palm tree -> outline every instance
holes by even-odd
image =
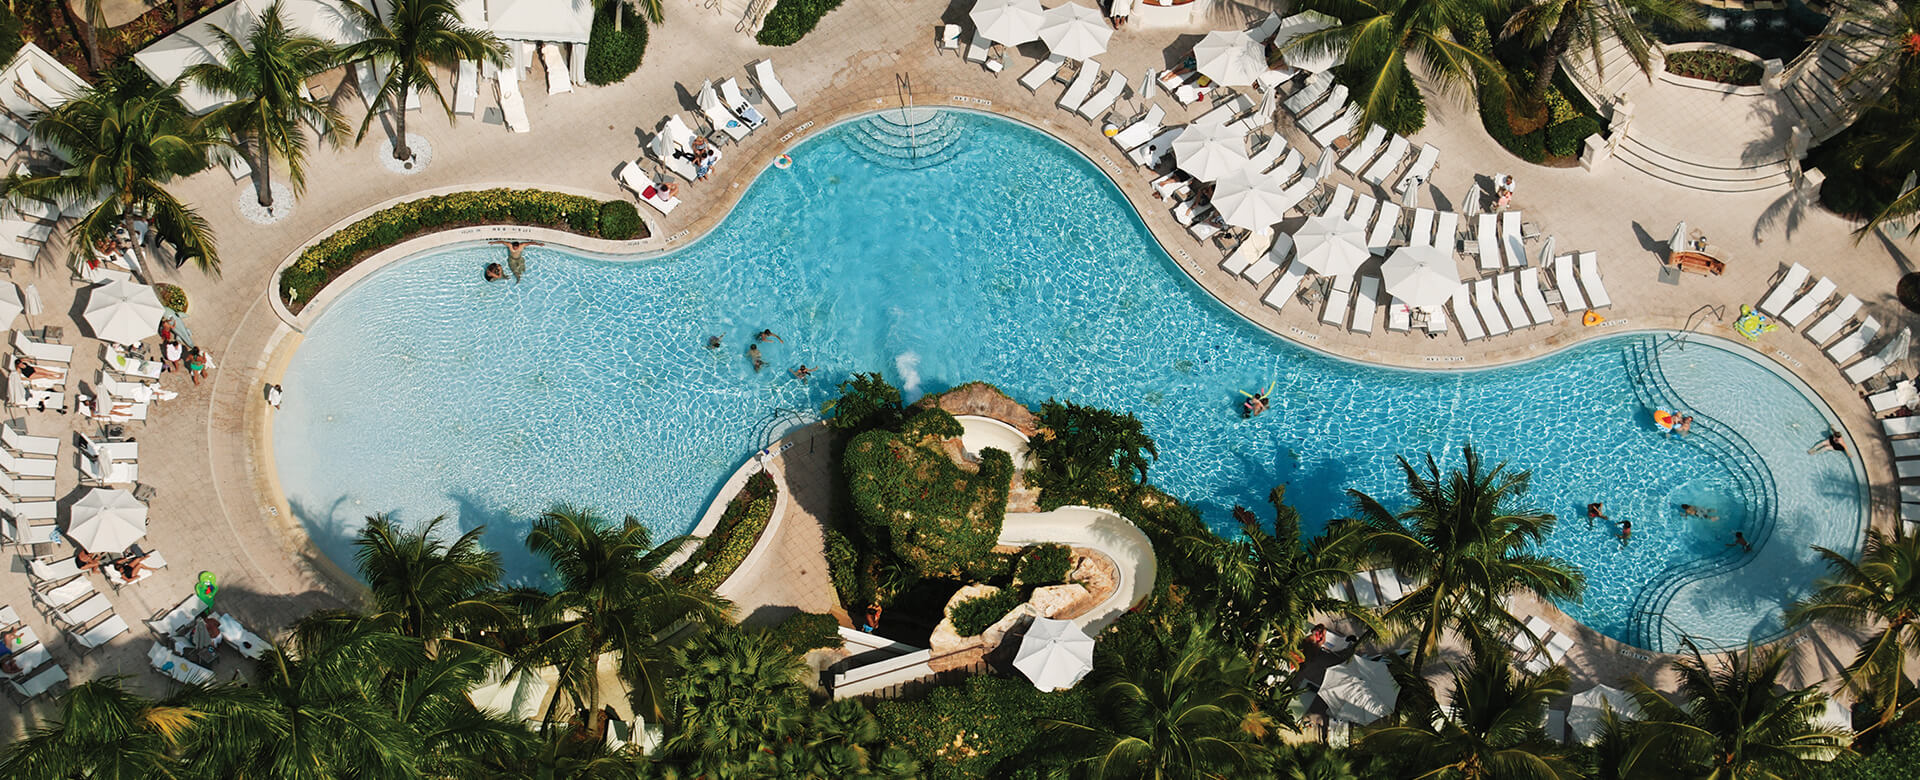
[[[1814,548],[1827,563],[1831,574],[1819,582],[1817,592],[1790,607],[1784,616],[1789,626],[1799,626],[1819,620],[1852,629],[1873,629],[1846,670],[1847,683],[1864,704],[1870,702],[1879,715],[1871,728],[1887,725],[1915,706],[1916,699],[1902,696],[1915,669],[1909,656],[1920,650],[1920,537],[1895,538],[1872,529],[1858,564],[1846,556],[1822,547]]]
[[[1539,675],[1520,675],[1510,668],[1506,654],[1497,651],[1478,654],[1470,666],[1454,669],[1452,698],[1445,711],[1409,718],[1412,724],[1387,727],[1368,734],[1359,745],[1365,751],[1388,758],[1409,772],[1403,776],[1437,780],[1493,780],[1497,778],[1556,780],[1581,776],[1562,748],[1546,736],[1541,726],[1548,703],[1566,693],[1570,674],[1559,666]]]
[[[1619,759],[1620,776],[1690,777],[1717,780],[1808,777],[1848,752],[1849,735],[1816,725],[1826,699],[1817,689],[1783,690],[1779,678],[1788,655],[1780,650],[1730,653],[1713,669],[1694,647],[1690,654],[1672,664],[1681,679],[1676,693],[1663,694],[1636,680],[1629,687],[1644,715],[1644,723],[1634,730],[1643,741],[1641,749]]]
[[[211,111],[206,121],[229,132],[241,149],[250,151],[259,206],[272,208],[271,165],[275,156],[285,163],[295,193],[304,191],[307,144],[303,124],[313,127],[316,133],[333,145],[344,135],[344,119],[330,102],[313,98],[303,90],[304,79],[334,66],[337,54],[323,39],[289,31],[281,12],[281,0],[275,0],[259,16],[244,40],[226,29],[215,27],[213,31],[218,47],[218,61],[192,64],[182,74],[188,80],[234,101]]]
[[[1700,27],[1704,22],[1692,0],[1530,0],[1519,7],[1507,21],[1504,34],[1525,39],[1539,50],[1532,81],[1525,94],[1525,106],[1542,107],[1553,77],[1559,70],[1560,57],[1576,47],[1591,50],[1592,61],[1604,77],[1602,49],[1608,38],[1618,39],[1633,64],[1644,74],[1653,70],[1651,53],[1657,41],[1648,25],[1658,23],[1681,29]]]
[[[1883,2],[1879,0],[1844,0],[1835,4],[1840,10],[1820,38],[1869,56],[1853,65],[1839,83],[1843,87],[1859,81],[1881,84],[1889,83],[1905,74],[1911,74],[1915,65],[1920,63],[1920,8],[1910,2]],[[1861,97],[1871,96],[1873,91],[1865,91]]]
[[[529,754],[535,747],[534,735],[509,716],[478,709],[468,697],[468,692],[484,683],[501,656],[492,651],[464,646],[444,646],[424,663],[389,682],[382,698],[391,705],[395,720],[416,734],[421,772],[426,777],[479,777],[490,756]]]
[[[1128,666],[1098,689],[1100,715],[1091,724],[1059,720],[1043,720],[1043,728],[1061,738],[1063,744],[1086,750],[1074,765],[1090,778],[1143,777],[1251,777],[1272,767],[1274,755],[1257,740],[1268,728],[1270,719],[1256,708],[1254,668],[1242,654],[1221,648],[1207,637],[1205,627],[1195,625],[1178,646],[1168,648],[1163,657],[1149,667]]]
[[[32,134],[58,152],[66,167],[17,173],[6,179],[4,194],[16,204],[30,199],[69,204],[99,201],[70,231],[73,247],[70,262],[76,265],[88,258],[97,242],[111,238],[119,228],[132,232],[134,218],[144,213],[154,221],[154,229],[194,257],[202,270],[218,273],[219,257],[205,219],[162,187],[171,179],[207,168],[209,156],[228,148],[202,120],[192,117],[178,101],[178,85],[160,86],[135,69],[124,67],[108,72],[97,84],[56,108],[32,119]]]
[[[501,575],[500,553],[485,549],[479,540],[485,528],[474,528],[447,545],[435,533],[445,517],[437,517],[412,533],[396,528],[386,516],[371,516],[354,541],[356,564],[369,585],[377,611],[398,615],[402,633],[424,639],[434,639],[468,631],[506,627],[514,622],[514,612],[497,585]]]
[[[6,749],[0,760],[0,772],[11,778],[139,778],[170,776],[181,768],[173,752],[202,714],[177,702],[150,702],[123,688],[119,677],[104,677],[74,686],[59,697],[57,714]]]
[[[653,571],[672,549],[653,547],[646,528],[630,518],[617,526],[588,511],[561,506],[539,517],[525,541],[529,549],[551,563],[559,585],[532,610],[541,632],[527,647],[522,661],[556,665],[561,683],[581,710],[599,710],[598,662],[602,654],[614,653],[619,675],[628,685],[635,709],[653,723],[662,719],[668,656],[658,636],[687,618],[718,626],[726,623],[727,602],[716,595],[664,579]],[[555,696],[548,720],[562,697]]]
[[[1361,519],[1373,532],[1368,544],[1416,586],[1402,599],[1383,611],[1383,619],[1417,628],[1419,634],[1412,663],[1415,669],[1423,668],[1425,658],[1437,648],[1444,632],[1451,629],[1468,635],[1479,645],[1488,633],[1521,625],[1504,607],[1505,598],[1524,590],[1548,599],[1577,600],[1583,590],[1583,576],[1566,561],[1528,551],[1553,529],[1554,516],[1514,505],[1529,487],[1529,473],[1508,470],[1505,462],[1486,470],[1472,445],[1466,445],[1461,467],[1443,476],[1431,453],[1427,456],[1424,474],[1404,458],[1398,458],[1414,503],[1396,515],[1365,493],[1349,490]]]
[[[412,152],[406,143],[406,97],[420,90],[433,96],[445,111],[450,122],[454,119],[452,103],[448,100],[435,73],[435,68],[454,68],[461,59],[504,64],[505,47],[491,32],[464,26],[453,0],[385,0],[392,10],[385,19],[352,0],[347,0],[342,6],[369,35],[340,53],[343,61],[378,61],[389,68],[385,79],[368,103],[369,107],[354,140],[362,140],[384,104],[394,106],[395,128],[394,159],[411,164]],[[364,62],[356,67],[370,66]]]
[[[1288,48],[1306,53],[1343,55],[1347,72],[1361,83],[1351,85],[1355,102],[1362,107],[1361,123],[1384,124],[1395,114],[1402,89],[1413,78],[1409,59],[1416,60],[1443,95],[1471,90],[1476,75],[1500,73],[1499,63],[1455,39],[1451,31],[1469,14],[1479,13],[1476,5],[1465,0],[1310,0],[1306,6],[1338,19],[1341,24],[1297,37]]]
[[[677,706],[678,727],[667,745],[667,752],[684,757],[695,768],[706,773],[745,762],[749,757],[778,753],[802,730],[806,693],[799,681],[807,669],[798,652],[761,631],[722,627],[710,630],[671,651],[674,668],[678,670],[671,682],[671,695]]]

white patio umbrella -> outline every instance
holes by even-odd
[[[1224,86],[1248,86],[1254,84],[1256,78],[1267,70],[1264,48],[1242,30],[1216,30],[1207,34],[1192,48],[1198,72]]]
[[[135,344],[157,332],[157,326],[165,311],[151,287],[122,280],[115,280],[90,290],[83,317],[98,339],[121,344]]]
[[[1690,249],[1687,242],[1687,232],[1688,226],[1683,220],[1676,225],[1668,244],[1670,252],[1675,252],[1686,251]]]
[[[1453,297],[1461,283],[1457,266],[1450,253],[1433,246],[1423,245],[1410,245],[1396,250],[1382,266],[1385,291],[1410,306],[1424,308],[1440,306]]]
[[[1301,262],[1314,271],[1323,275],[1339,277],[1351,275],[1372,255],[1366,244],[1364,231],[1362,227],[1346,220],[1322,215],[1310,216],[1293,235],[1296,251],[1296,262]]]
[[[1244,132],[1219,123],[1207,122],[1196,122],[1186,126],[1172,142],[1172,150],[1179,168],[1201,181],[1214,181],[1234,171],[1250,168],[1250,162],[1246,154],[1246,144]]]
[[[1016,654],[1014,666],[1022,672],[1042,691],[1066,690],[1077,684],[1091,669],[1095,642],[1071,621],[1036,617],[1026,633]]]
[[[148,507],[124,489],[94,488],[76,501],[72,508],[67,534],[77,545],[91,552],[117,552],[123,550],[144,536],[147,530]]]
[[[1621,720],[1639,720],[1643,715],[1636,702],[1625,691],[1605,685],[1599,685],[1573,696],[1566,721],[1574,738],[1583,744],[1591,744],[1598,737],[1603,724],[1603,713],[1609,709]]]
[[[979,34],[989,40],[1010,46],[1037,40],[1044,16],[1039,0],[977,0],[969,14]]]
[[[1254,169],[1249,165],[1229,172],[1216,182],[1216,189],[1211,201],[1216,210],[1227,224],[1252,230],[1267,230],[1284,217],[1288,201],[1281,182]]]
[[[1070,59],[1083,60],[1104,53],[1113,30],[1098,11],[1083,5],[1068,3],[1045,11],[1038,35],[1053,54]]]
[[[15,284],[9,282],[0,284],[0,324],[10,327],[13,321],[26,310],[18,288]]]
[[[1327,705],[1329,718],[1361,725],[1373,723],[1391,711],[1397,699],[1398,688],[1384,662],[1367,659],[1356,655],[1341,664],[1328,669],[1319,690],[1319,696]]]

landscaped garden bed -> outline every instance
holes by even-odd
[[[1667,72],[1681,76],[1737,86],[1759,86],[1764,70],[1760,63],[1727,52],[1711,50],[1672,51],[1665,56],[1665,67]]]

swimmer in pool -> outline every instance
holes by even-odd
[[[756,335],[755,339],[759,342],[765,342],[770,340],[779,342],[784,344],[784,340],[779,336],[769,329],[764,329]]]
[[[1825,440],[1806,451],[1810,455],[1827,449],[1845,454],[1846,450],[1844,439],[1840,430],[1835,429],[1830,431]]]
[[[1592,502],[1587,507],[1587,516],[1589,527],[1592,527],[1594,519],[1605,520],[1611,520],[1604,514],[1603,503],[1599,502]]]
[[[814,370],[803,364],[791,372],[794,377],[804,383],[809,379]]]
[[[1744,553],[1751,553],[1753,549],[1751,544],[1745,538],[1742,532],[1736,531],[1734,534],[1734,541],[1725,546],[1732,547],[1737,546],[1741,548]]]
[[[1632,524],[1630,520],[1622,520],[1619,525],[1619,541],[1622,547],[1626,546],[1630,539],[1632,531]]]
[[[490,263],[484,268],[483,277],[488,282],[502,280],[506,277],[506,273],[499,263]]]
[[[759,372],[764,366],[764,361],[757,343],[749,346],[748,353],[751,360],[754,371]]]
[[[706,347],[711,350],[718,350],[722,345],[722,340],[721,336],[711,336],[706,343]]]
[[[1693,517],[1703,517],[1712,520],[1718,520],[1717,510],[1709,508],[1703,508],[1688,504],[1682,504],[1681,509],[1685,515]]]
[[[524,249],[529,246],[544,246],[543,242],[533,241],[517,241],[495,240],[487,243],[505,246],[508,251],[508,264],[511,269],[516,282],[521,279],[525,271]]]

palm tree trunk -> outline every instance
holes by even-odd
[[[273,205],[270,180],[271,176],[269,159],[263,131],[257,136],[253,145],[256,153],[252,162],[258,205],[271,212]]]
[[[396,136],[394,144],[394,158],[400,161],[410,163],[413,156],[411,149],[407,146],[406,113],[407,95],[411,89],[411,82],[407,80],[402,80],[402,88],[393,97],[396,119]]]
[[[192,16],[191,10],[188,5],[187,0],[174,0],[173,4],[174,14],[174,20],[176,24],[181,24],[189,20]]]
[[[1558,71],[1559,59],[1570,47],[1575,27],[1575,15],[1569,11],[1562,15],[1547,43],[1543,58],[1537,65],[1533,82],[1529,87],[1527,105],[1532,106],[1542,106],[1553,77]]]
[[[81,42],[90,69],[96,73],[104,67],[98,44],[97,35],[90,22],[84,23],[73,12],[67,0],[56,0],[55,4],[75,37]]]

